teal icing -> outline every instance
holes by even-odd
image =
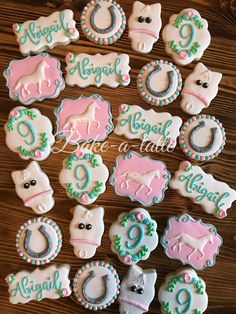
[[[87,164],[80,164],[76,166],[75,171],[75,176],[77,180],[81,182],[84,181],[85,181],[84,183],[80,184],[78,181],[77,186],[80,190],[82,190],[87,189],[91,184],[91,171]],[[80,176],[79,173],[79,169],[83,168],[81,169],[83,169],[85,173],[84,176]]]
[[[37,143],[38,136],[36,131],[33,125],[29,122],[24,120],[24,121],[19,122],[17,126],[17,129],[19,133],[23,138],[30,137],[31,134],[32,139],[30,140],[25,139],[25,143],[30,146],[35,145],[36,141]],[[25,132],[22,130],[23,126],[27,127],[28,133],[27,131]]]
[[[186,288],[182,288],[184,289],[180,289],[177,294],[176,297],[177,302],[182,306],[187,306],[184,309],[180,310],[179,307],[176,307],[176,310],[177,314],[186,314],[190,313],[190,312],[192,305],[193,297],[192,299],[192,294],[190,290]],[[182,296],[187,294],[187,296],[186,300],[181,300]]]
[[[195,32],[194,25],[193,25],[190,23],[185,23],[187,24],[183,24],[180,29],[180,37],[183,39],[189,39],[187,43],[184,44],[182,41],[179,41],[179,44],[182,48],[187,49],[190,47],[195,39]],[[184,35],[184,31],[188,28],[189,32],[189,34],[188,35]]]
[[[145,232],[143,226],[140,224],[135,224],[130,227],[128,231],[128,236],[130,240],[135,241],[137,241],[132,244],[130,244],[130,241],[126,241],[126,245],[128,249],[137,249],[142,243],[144,239]],[[134,231],[137,230],[138,230],[138,233],[135,237],[134,235]]]

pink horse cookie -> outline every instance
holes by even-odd
[[[60,63],[58,59],[53,57],[46,53],[41,54],[33,57],[29,57],[21,60],[15,60],[11,61],[8,67],[3,74],[7,82],[7,86],[9,89],[9,95],[12,100],[17,100],[26,105],[31,104],[36,101],[42,101],[45,99],[49,98],[53,99],[58,97],[61,91],[65,88],[65,84],[60,67]]]

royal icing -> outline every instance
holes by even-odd
[[[101,310],[105,309],[113,303],[116,299],[119,293],[120,283],[119,277],[116,271],[113,266],[108,263],[101,261],[93,261],[95,262],[90,262],[79,269],[74,277],[73,288],[74,293],[81,305],[83,305],[86,309],[91,310]]]
[[[161,113],[157,113],[152,109],[148,110],[144,110],[139,106],[134,105],[130,106],[126,104],[121,104],[119,110],[119,115],[117,119],[117,123],[115,128],[114,133],[118,135],[123,135],[130,139],[139,139],[144,142],[149,141],[158,146],[168,145],[173,148],[176,146],[177,142],[176,140],[179,135],[179,130],[182,123],[182,119],[177,116],[172,116],[168,112]]]
[[[59,107],[55,108],[55,113],[57,120],[56,124],[57,126],[57,135],[62,138],[65,138],[67,142],[72,145],[76,145],[81,142],[104,141],[113,130],[112,116],[110,103],[106,101],[98,94],[96,94],[87,97],[82,95],[77,99],[64,99]]]
[[[210,70],[202,63],[198,63],[191,74],[186,77],[185,81],[184,86],[181,93],[182,99],[180,105],[183,111],[191,115],[198,114],[205,108],[209,106],[211,101],[215,98],[218,92],[218,86],[222,78],[222,74],[218,72],[214,72]]]
[[[105,192],[106,188],[106,181],[108,180],[109,174],[108,169],[103,162],[101,156],[97,154],[93,154],[90,150],[85,149],[81,149],[74,154],[72,154],[67,158],[63,162],[63,168],[59,175],[59,180],[61,184],[66,190],[66,192],[69,198],[75,198],[79,203],[84,204],[90,204],[96,201],[99,195]]]
[[[179,138],[180,147],[187,156],[198,161],[211,160],[218,156],[224,147],[226,138],[224,129],[221,123],[213,116],[202,114],[193,117],[189,119],[182,125]]]
[[[133,4],[133,9],[132,13],[129,18],[128,23],[129,30],[128,35],[131,40],[131,46],[133,50],[139,53],[147,54],[147,53],[151,52],[154,43],[158,41],[159,37],[159,33],[162,25],[161,16],[161,4],[157,3],[150,5],[146,5],[139,1],[135,1]]]
[[[189,64],[193,61],[201,59],[204,52],[210,44],[211,38],[210,34],[208,30],[208,22],[204,19],[203,19],[198,11],[194,9],[183,9],[179,14],[175,14],[171,16],[168,23],[163,30],[162,35],[163,40],[166,45],[165,47],[167,54],[171,55],[175,63],[183,66]]]
[[[73,41],[77,41],[79,38],[79,33],[75,26],[76,26],[76,22],[73,18],[74,15],[72,10],[67,9],[63,11],[57,11],[46,17],[41,17],[36,20],[32,21],[32,20],[24,22],[23,24],[13,24],[13,30],[16,36],[20,51],[24,55],[28,55],[32,53],[38,53],[43,51],[47,49],[47,48],[51,49],[58,45],[66,45]]]
[[[49,211],[53,208],[55,201],[53,197],[54,192],[52,188],[48,177],[41,169],[39,165],[36,161],[32,161],[24,170],[12,171],[11,175],[14,182],[17,195],[22,199],[26,207],[31,207],[35,213],[39,214],[43,214]]]
[[[161,305],[161,312],[164,314],[201,314],[207,309],[208,301],[208,296],[206,292],[206,285],[202,278],[198,277],[197,273],[191,268],[183,268],[173,273],[168,274],[164,282],[160,288],[158,294],[158,298]]]
[[[83,88],[93,85],[99,87],[102,85],[106,85],[113,88],[117,87],[120,85],[125,86],[129,85],[130,81],[129,70],[130,72],[129,60],[129,56],[126,54],[122,54],[112,53],[105,55],[98,54],[94,55],[91,55],[83,53],[76,55],[71,54],[73,53],[68,53],[66,57],[66,61],[67,65],[66,70],[66,81],[67,85],[72,86],[76,85]]]
[[[57,224],[51,219],[44,217],[32,218],[34,219],[29,220],[21,226],[17,233],[16,238],[16,245],[17,251],[20,256],[24,260],[35,265],[43,265],[50,262],[57,256],[61,249],[62,243],[62,236],[61,231]]]
[[[74,209],[73,216],[70,225],[70,244],[74,247],[74,251],[75,255],[81,258],[87,259],[93,257],[95,255],[97,248],[101,245],[101,241],[104,230],[104,219],[103,221],[104,213],[104,208],[100,207],[95,207],[89,210],[84,207],[80,205],[76,205]]]
[[[52,124],[50,120],[46,116],[42,115],[39,110],[34,108],[30,109],[23,107],[14,107],[9,114],[8,120],[5,125],[6,139],[6,144],[11,151],[18,153],[21,158],[26,160],[31,159],[38,161],[47,159],[51,152],[51,147],[55,141],[54,137],[52,133]]]
[[[157,106],[161,106],[166,105],[172,102],[176,99],[180,92],[182,85],[182,80],[181,75],[178,69],[173,64],[163,60],[156,60],[146,64],[139,72],[137,79],[137,85],[140,95],[146,102]]]
[[[130,266],[127,274],[124,278],[121,283],[120,294],[118,300],[120,304],[119,311],[122,314],[126,313],[141,314],[149,311],[149,306],[153,299],[155,295],[155,285],[157,277],[156,269],[147,269],[143,270],[140,266],[134,265]]]
[[[121,196],[127,196],[133,201],[135,200],[145,206],[148,206],[159,203],[164,199],[164,191],[168,188],[168,184],[170,179],[170,174],[165,165],[162,161],[152,159],[147,156],[143,157],[135,152],[131,152],[125,155],[119,155],[116,159],[116,165],[114,169],[113,174],[110,179],[110,182],[115,188],[116,193]]]
[[[215,180],[213,176],[204,172],[199,166],[194,166],[188,161],[183,161],[180,165],[174,176],[170,182],[170,187],[177,190],[179,194],[189,198],[195,203],[199,204],[203,209],[203,210],[209,214],[214,214],[218,218],[223,218],[227,216],[227,209],[231,207],[232,203],[236,200],[236,191],[230,188],[226,183],[219,181]]]
[[[66,264],[59,267],[52,265],[46,268],[42,269],[36,268],[34,271],[30,272],[24,270],[19,272],[15,274],[9,274],[5,279],[9,287],[8,291],[10,295],[9,299],[10,303],[14,304],[21,303],[27,303],[30,301],[35,300],[40,301],[45,298],[52,299],[57,299],[60,297],[68,297],[71,293],[69,276],[70,266]]]
[[[214,266],[216,257],[223,242],[222,238],[217,232],[216,228],[212,225],[203,223],[200,219],[196,220],[187,214],[183,214],[179,217],[170,217],[168,220],[167,226],[162,237],[161,242],[167,256],[172,259],[176,259],[180,260],[184,264],[188,264],[195,268],[200,270],[209,267]]]
[[[127,213],[121,213],[116,221],[112,225],[109,232],[109,236],[111,240],[111,248],[113,252],[117,255],[121,262],[128,265],[132,265],[137,263],[141,260],[146,260],[149,256],[152,251],[156,248],[158,244],[157,223],[153,220],[149,214],[145,209],[141,208],[136,208],[131,211]]]
[[[87,3],[83,10],[81,14],[81,27],[86,37],[91,41],[101,45],[107,45],[115,43],[119,39],[123,33],[125,29],[126,23],[126,17],[124,12],[120,5],[116,1],[110,0],[111,1],[101,0],[92,0]]]

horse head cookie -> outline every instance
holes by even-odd
[[[154,43],[158,41],[159,37],[159,32],[161,28],[162,24],[161,17],[161,4],[157,3],[150,5],[145,5],[139,1],[135,1],[133,5],[133,10],[131,15],[128,20],[129,32],[128,34],[131,39],[131,45],[133,50],[139,53],[145,54],[149,53],[152,49]]]
[[[49,211],[53,208],[55,202],[53,196],[53,191],[48,177],[41,169],[39,165],[36,161],[32,161],[27,167],[26,169],[12,172],[12,178],[15,184],[16,193],[23,201],[25,206],[32,208],[35,213],[39,214],[43,214]]]
[[[74,209],[73,218],[70,224],[70,242],[73,246],[75,255],[81,258],[90,258],[95,255],[97,247],[101,245],[101,239],[104,232],[104,219],[103,221],[104,213],[104,209],[101,207],[96,207],[92,209],[88,210],[84,207],[78,204]]]

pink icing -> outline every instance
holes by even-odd
[[[179,56],[181,59],[185,59],[188,55],[185,51],[181,51],[179,55]]]
[[[75,239],[70,239],[70,242],[73,246],[73,244],[78,243],[90,244],[95,246],[99,246],[101,245],[101,241],[98,241],[94,239],[89,239],[75,238],[77,239],[73,238]]]
[[[186,283],[190,283],[192,279],[191,275],[189,273],[185,273],[183,276]]]
[[[42,153],[38,148],[35,152],[35,157],[40,158],[41,158],[42,154]]]
[[[14,110],[14,108],[9,114],[9,118],[15,118],[19,117],[20,114],[18,110]]]
[[[134,300],[132,300],[129,298],[123,297],[119,297],[119,301],[122,302],[132,305],[135,307],[144,311],[147,312],[149,308],[145,305]]]
[[[25,201],[24,205],[26,206],[30,206],[33,202],[39,198],[44,197],[42,196],[53,194],[53,190],[52,189],[38,193],[37,194],[32,196]]]
[[[125,255],[124,257],[124,261],[127,263],[131,263],[132,261],[132,257],[129,255]]]
[[[135,33],[138,34],[145,34],[155,38],[157,40],[159,39],[159,35],[155,32],[149,29],[144,29],[132,28],[134,29],[129,29],[129,34]]]
[[[210,106],[209,105],[209,101],[206,97],[199,93],[193,90],[185,89],[183,89],[182,92],[182,94],[188,94],[194,96],[200,100],[202,101],[202,102],[205,106],[206,107]]]

